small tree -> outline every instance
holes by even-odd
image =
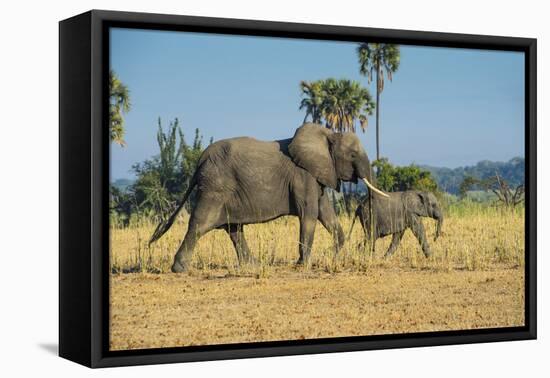
[[[203,138],[200,134],[199,129],[195,129],[195,134],[193,142],[191,146],[186,144],[184,134],[180,130],[180,139],[182,143],[180,147],[182,156],[180,164],[180,175],[181,179],[180,185],[182,194],[188,189],[193,175],[196,169],[201,156],[204,149],[202,143]],[[193,192],[186,203],[186,208],[189,212],[196,202],[196,192]],[[210,144],[213,144],[213,138],[210,138]]]
[[[497,196],[499,200],[505,207],[510,208],[515,207],[524,201],[524,195],[525,193],[523,184],[521,184],[512,189],[506,181],[504,180],[496,173],[492,182],[489,187],[492,192]]]
[[[497,198],[497,203],[499,203],[506,208],[513,208],[522,203],[525,199],[524,184],[517,185],[514,189],[495,171],[495,175],[483,180],[471,176],[467,176],[463,181],[460,187],[461,198],[465,198],[467,191],[476,186],[481,187],[484,191],[489,191],[495,194]]]
[[[471,176],[466,176],[463,180],[461,184],[460,183],[459,192],[460,198],[464,199],[467,195],[467,192],[477,185],[482,181]]]
[[[176,194],[180,191],[181,177],[179,170],[179,164],[182,159],[185,143],[183,135],[180,128],[178,118],[171,122],[166,133],[162,129],[161,119],[159,117],[158,121],[157,142],[160,150],[157,168],[152,171],[157,171],[158,180],[161,187],[165,188],[166,192],[170,194]],[[179,149],[177,145],[177,138],[179,134],[180,140]],[[175,199],[169,198],[170,202]]]
[[[202,143],[202,138],[198,129],[195,130],[195,137],[192,146],[187,144],[178,119],[171,122],[167,130],[163,130],[162,123],[159,117],[158,124],[157,141],[159,148],[159,154],[132,167],[137,178],[133,185],[123,191],[113,187],[111,189],[112,210],[118,214],[123,221],[124,225],[128,224],[131,214],[138,214],[163,220],[175,207],[187,189],[203,150]],[[193,194],[188,201],[188,206],[193,206],[195,199]]]
[[[390,192],[395,191],[417,190],[428,191],[436,193],[438,189],[437,183],[431,175],[430,171],[426,171],[415,165],[411,165],[402,167],[394,166],[389,162],[387,158],[383,158],[373,162],[373,166],[377,169],[378,173],[377,178],[377,184],[379,188]]]
[[[163,180],[158,169],[158,165],[154,165],[147,162],[139,166],[135,166],[135,170],[138,175],[138,179],[132,188],[138,204],[137,210],[145,215],[160,219],[162,219],[171,211],[173,202],[171,193],[162,184]]]
[[[122,190],[116,187],[111,185],[110,188],[110,206],[111,214],[114,215],[117,222],[114,222],[114,225],[118,223],[125,227],[129,225],[132,213],[134,213],[136,209],[135,199],[132,192],[127,190]]]
[[[388,158],[382,158],[378,160],[375,160],[372,164],[376,169],[378,173],[376,178],[377,182],[377,186],[381,189],[387,191],[392,191],[396,183],[396,178],[395,167],[389,163]]]

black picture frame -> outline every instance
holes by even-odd
[[[59,25],[59,154],[60,158],[59,195],[59,356],[90,367],[101,367],[257,357],[458,344],[535,339],[537,334],[536,299],[536,39],[351,27],[153,14],[93,10],[62,21]],[[526,157],[525,323],[523,327],[468,330],[304,340],[121,351],[108,351],[109,288],[108,233],[109,138],[106,125],[108,117],[108,28],[114,26],[149,29],[326,40],[357,41],[381,41],[392,43],[497,50],[521,51],[525,53],[525,145]]]

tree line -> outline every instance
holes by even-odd
[[[442,190],[455,195],[461,195],[461,184],[470,177],[480,181],[472,184],[469,190],[484,190],[484,187],[480,182],[487,179],[493,178],[497,175],[511,186],[517,186],[523,184],[525,179],[525,159],[521,157],[515,157],[506,162],[479,161],[476,165],[453,168],[445,168],[426,166],[421,166],[422,169],[430,172]]]

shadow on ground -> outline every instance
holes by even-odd
[[[58,355],[58,344],[56,343],[42,343],[38,344],[38,347],[47,352],[51,354]]]

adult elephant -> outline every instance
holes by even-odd
[[[389,197],[382,197],[373,193],[371,200],[361,203],[356,210],[355,216],[359,218],[364,231],[365,241],[370,240],[374,230],[374,243],[379,238],[392,234],[392,240],[385,256],[391,256],[397,248],[406,230],[410,229],[418,240],[426,257],[431,255],[430,249],[420,217],[431,217],[437,221],[434,242],[440,236],[443,223],[443,214],[434,193],[429,192],[410,190],[411,191],[393,192],[388,193]],[[375,221],[371,223],[371,214]]]
[[[354,181],[360,178],[374,191],[378,191],[370,183],[371,177],[370,162],[356,135],[349,133],[334,133],[320,125],[307,123],[297,129],[293,138],[269,142],[243,137],[221,140],[208,146],[201,156],[189,187],[178,207],[167,221],[160,223],[151,238],[150,243],[156,241],[170,228],[191,192],[196,186],[197,192],[197,201],[190,217],[187,233],[175,256],[171,271],[182,272],[189,268],[193,249],[198,239],[212,229],[225,229],[233,242],[240,262],[253,260],[243,235],[243,225],[266,222],[285,215],[294,215],[300,218],[299,263],[308,263],[317,220],[334,236],[336,249],[340,248],[344,241],[344,235],[324,188],[340,189],[340,181]]]

